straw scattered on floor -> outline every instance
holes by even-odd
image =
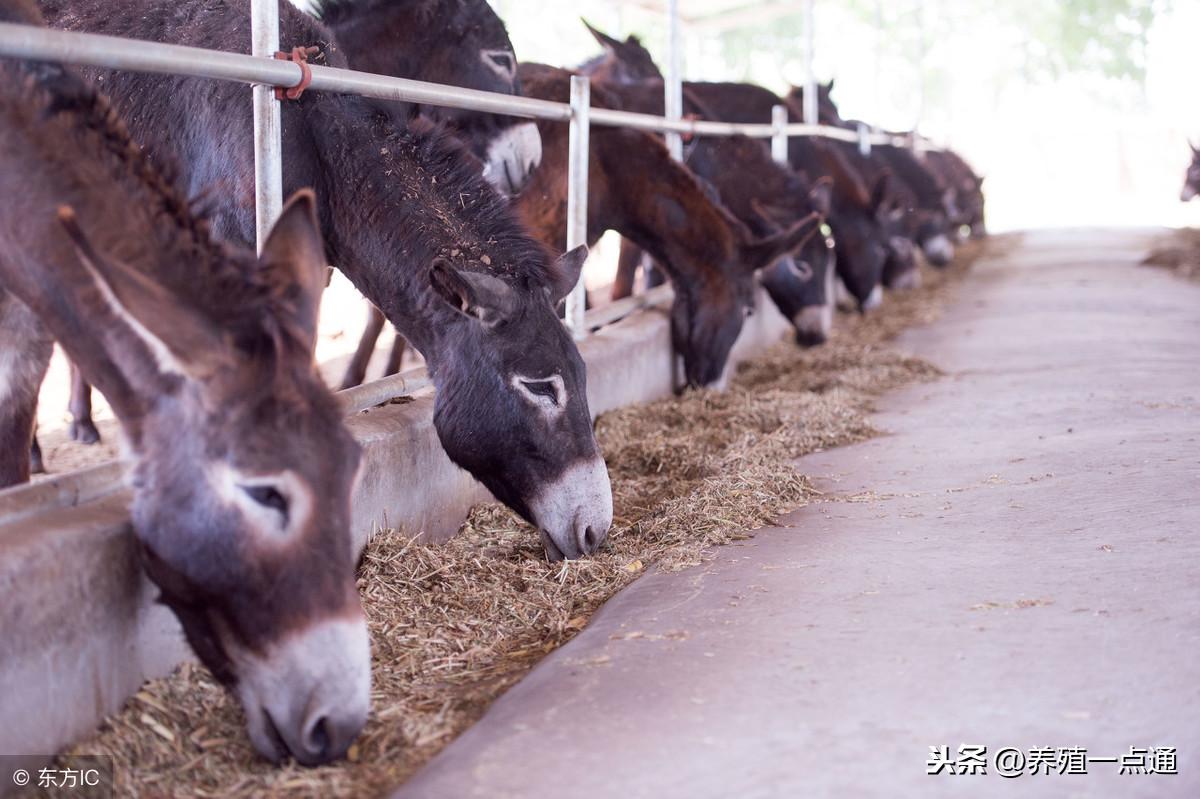
[[[1142,261],[1143,265],[1152,266],[1166,269],[1185,279],[1200,282],[1200,229],[1182,228],[1171,232],[1166,242],[1156,249]]]
[[[616,519],[607,545],[600,555],[568,564],[547,564],[535,533],[500,506],[477,507],[454,541],[433,547],[391,530],[377,537],[364,554],[359,583],[371,629],[374,663],[372,718],[346,762],[316,769],[273,768],[256,757],[245,736],[241,711],[200,666],[186,663],[168,678],[149,683],[96,733],[72,749],[75,754],[111,754],[116,762],[117,795],[225,797],[274,796],[370,797],[394,788],[485,712],[488,704],[549,652],[574,637],[604,601],[649,568],[681,569],[703,562],[713,547],[738,539],[814,497],[811,488],[791,462],[806,453],[862,440],[876,434],[868,420],[873,398],[884,391],[939,374],[934,366],[885,346],[900,330],[935,319],[950,288],[979,254],[981,245],[972,242],[947,272],[926,272],[923,289],[890,297],[882,310],[866,318],[842,314],[831,343],[805,352],[786,341],[743,367],[727,393],[703,392],[604,414],[597,430],[613,480]]]

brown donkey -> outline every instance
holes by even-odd
[[[206,221],[192,213],[184,196],[142,155],[104,97],[76,75],[56,65],[26,65],[0,61],[0,189],[8,199],[0,207],[0,381],[6,392],[0,429],[6,455],[28,453],[32,404],[53,335],[114,406],[133,457],[131,516],[145,569],[180,622],[195,653],[241,701],[254,747],[273,762],[290,755],[306,765],[339,758],[364,726],[369,708],[370,658],[366,625],[355,585],[355,556],[349,530],[351,492],[360,459],[359,447],[342,425],[339,407],[314,369],[313,352],[325,261],[312,192],[299,192],[288,204],[260,256],[213,243]],[[13,0],[0,0],[0,21],[36,22],[36,13]]]
[[[597,126],[591,133],[588,212],[588,237],[593,243],[605,230],[615,230],[650,254],[663,266],[673,284],[675,296],[671,311],[672,337],[676,353],[683,357],[684,383],[692,387],[720,384],[729,354],[752,308],[755,272],[772,264],[783,255],[799,250],[819,227],[820,215],[812,214],[780,233],[759,239],[735,217],[686,168],[674,161],[658,138],[644,132]],[[553,248],[565,245],[566,214],[567,128],[559,123],[542,123],[543,161],[516,202],[517,211],[536,236]],[[568,99],[570,72],[541,65],[522,65],[520,73],[526,95],[560,102]],[[621,108],[620,102],[595,84],[591,100],[594,107]]]

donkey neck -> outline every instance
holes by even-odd
[[[438,362],[453,355],[469,321],[439,298],[430,285],[429,272],[434,258],[443,257],[455,267],[495,275],[524,292],[549,284],[550,265],[547,253],[520,228],[500,197],[465,163],[455,143],[419,121],[405,129],[397,128],[391,118],[356,99],[325,95],[308,110],[326,183],[330,188],[325,199],[330,218],[328,244],[335,263],[429,361],[435,373]]]
[[[13,67],[0,70],[0,76],[13,87],[0,94],[0,139],[8,162],[0,175],[0,188],[10,199],[0,230],[0,245],[8,258],[21,266],[9,278],[17,282],[33,280],[23,287],[25,296],[53,303],[38,287],[36,275],[49,264],[76,262],[83,256],[75,252],[58,220],[58,208],[69,206],[95,251],[135,269],[151,281],[165,286],[181,299],[207,293],[195,284],[236,275],[224,250],[210,240],[205,221],[192,214],[183,195],[144,157],[107,101],[76,76],[56,65],[37,65],[22,72]],[[123,324],[108,324],[106,318],[124,323],[126,312],[116,298],[103,294],[105,319],[78,314],[68,330],[58,330],[75,353],[86,353],[88,363],[108,363],[103,341],[120,340],[120,347],[145,349],[145,344]],[[140,419],[148,410],[141,398],[146,388],[164,380],[154,363],[157,352],[146,351],[144,371],[97,370],[92,376],[119,414],[136,449]]]
[[[716,267],[734,258],[740,224],[728,211],[707,195],[699,182],[682,166],[673,160],[658,141],[630,143],[625,132],[605,130],[597,134],[600,158],[607,174],[610,194],[601,205],[610,218],[597,221],[597,229],[613,228],[664,262],[664,266],[680,277],[705,282],[723,280]],[[654,175],[654,181],[644,181],[644,175]],[[631,152],[635,163],[630,163]]]

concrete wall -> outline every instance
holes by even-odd
[[[165,675],[190,653],[170,612],[153,602],[158,592],[140,572],[126,510],[129,496],[125,491],[72,493],[33,486],[0,493],[0,660],[0,754],[29,755],[33,764],[82,736],[115,710],[146,680]],[[427,394],[405,404],[389,404],[355,415],[347,424],[365,448],[364,474],[355,497],[354,527],[357,544],[363,545],[374,531],[388,526],[425,532],[435,541],[452,536],[473,504],[490,499],[487,491],[449,461],[438,443],[432,423],[433,397]],[[593,413],[671,395],[672,357],[666,311],[652,309],[640,312],[589,337],[580,347],[588,366],[589,403]],[[749,320],[735,350],[735,358],[744,358],[780,339],[788,324],[759,293],[759,311]],[[8,772],[16,763],[0,765],[0,795],[11,782]]]

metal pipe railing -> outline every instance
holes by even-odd
[[[299,66],[291,62],[221,51],[102,35],[54,30],[0,22],[0,56],[77,64],[95,67],[184,76],[290,88],[299,84],[302,74]],[[309,89],[361,95],[378,99],[412,102],[527,118],[569,122],[572,114],[569,104],[488,92],[350,70],[312,65]],[[613,109],[591,108],[590,124],[706,136],[743,135],[756,138],[770,138],[778,132],[773,124],[737,123],[682,119],[678,120]],[[791,123],[786,127],[787,136],[820,136],[857,143],[857,132],[823,125]],[[872,143],[906,145],[908,138],[872,133]]]

